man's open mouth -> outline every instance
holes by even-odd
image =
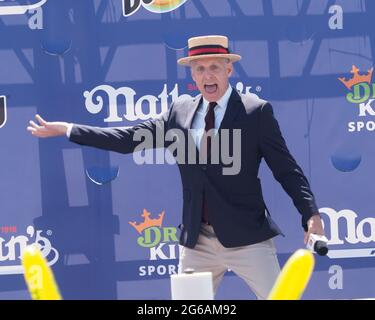
[[[204,85],[205,91],[210,94],[212,94],[216,92],[218,88],[217,84],[213,84],[209,85]]]

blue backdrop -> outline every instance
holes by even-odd
[[[65,137],[38,140],[25,131],[29,121],[37,112],[48,120],[59,120],[101,126],[129,126],[154,117],[166,110],[172,101],[183,94],[194,95],[198,93],[187,69],[177,65],[176,60],[186,54],[187,39],[194,35],[221,34],[229,36],[231,50],[242,55],[243,59],[234,65],[236,69],[230,83],[240,91],[255,93],[272,103],[288,146],[311,182],[324,222],[331,249],[328,257],[317,257],[314,274],[304,295],[306,299],[362,298],[375,296],[375,229],[373,180],[375,113],[375,86],[372,79],[373,55],[375,51],[375,2],[371,0],[160,0],[151,1],[101,0],[38,0],[22,1],[0,0],[0,299],[29,299],[20,265],[20,255],[27,244],[38,243],[53,269],[63,297],[69,299],[170,299],[169,275],[176,272],[179,253],[177,226],[181,220],[182,200],[179,172],[176,165],[136,165],[132,155],[122,155],[71,144]],[[281,265],[296,250],[304,246],[299,214],[266,166],[261,167],[262,186],[269,209],[286,236],[275,238]],[[218,291],[217,299],[255,299],[242,280],[228,272]],[[137,231],[129,222],[142,225]]]

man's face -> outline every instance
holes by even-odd
[[[226,91],[228,87],[228,79],[233,71],[233,67],[231,62],[226,59],[222,58],[203,58],[201,59],[193,60],[190,65],[192,77],[196,84],[199,90],[202,94],[204,98],[210,102],[216,102],[223,96]]]

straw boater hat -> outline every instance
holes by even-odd
[[[177,61],[179,64],[188,66],[190,62],[197,59],[206,58],[224,58],[229,59],[232,63],[241,59],[240,55],[230,53],[228,47],[228,39],[226,36],[212,35],[210,36],[202,36],[190,38],[188,41],[188,57],[181,58]]]

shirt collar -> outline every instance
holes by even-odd
[[[226,91],[222,97],[217,101],[217,106],[214,108],[226,108],[230,97],[232,92],[232,88],[229,84],[228,87]],[[207,110],[209,102],[203,97],[203,101],[202,106],[203,106],[203,110]]]

